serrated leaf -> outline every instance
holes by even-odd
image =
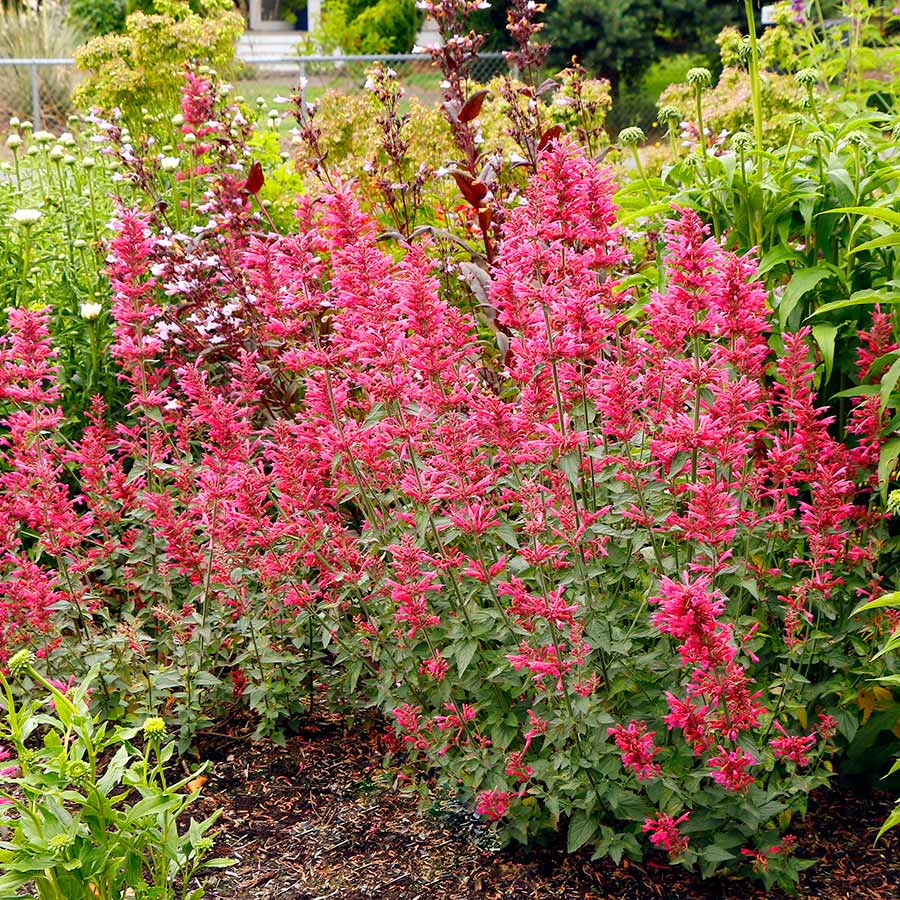
[[[572,818],[569,824],[567,835],[567,852],[573,853],[583,846],[593,837],[597,830],[597,826],[591,815],[583,810],[579,810]]]

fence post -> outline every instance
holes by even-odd
[[[35,130],[41,130],[41,115],[40,90],[37,64],[32,60],[29,71],[30,77],[32,112],[32,121]]]
[[[307,111],[307,88],[306,65],[305,60],[301,59],[299,65],[299,78],[300,106],[301,118],[305,123]]]

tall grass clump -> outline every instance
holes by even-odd
[[[71,58],[85,36],[78,24],[68,17],[62,3],[50,0],[37,8],[0,8],[0,58]],[[63,118],[71,109],[73,74],[70,66],[42,66],[39,70],[39,83],[43,109],[51,118]],[[25,66],[0,66],[0,115],[28,115],[31,111],[31,88],[29,67]]]

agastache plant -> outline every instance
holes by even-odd
[[[130,399],[124,421],[110,427],[99,402],[83,435],[63,438],[46,312],[14,309],[3,347],[3,463],[4,595],[29,599],[4,608],[4,654],[30,644],[61,677],[66,659],[94,653],[105,659],[95,703],[114,702],[121,672],[146,680],[150,698],[135,699],[135,716],[167,702],[187,738],[216,704],[245,704],[258,714],[260,732],[280,736],[284,722],[321,704],[377,706],[393,724],[408,767],[468,796],[478,812],[514,839],[564,829],[570,850],[589,843],[615,859],[656,852],[709,875],[718,867],[789,884],[802,867],[781,824],[804,812],[807,792],[828,780],[828,757],[852,731],[853,682],[834,673],[876,671],[855,639],[868,625],[848,617],[860,589],[874,590],[879,521],[855,492],[870,480],[874,448],[850,451],[834,439],[818,400],[808,334],[786,335],[778,360],[770,348],[770,314],[754,258],[725,251],[692,210],[674,209],[665,232],[656,291],[636,288],[610,174],[567,139],[548,139],[522,199],[498,231],[486,292],[509,342],[501,358],[491,357],[476,316],[454,303],[428,240],[386,246],[349,185],[337,186],[318,203],[299,201],[294,231],[278,235],[252,206],[251,176],[238,177],[235,143],[210,140],[188,206],[203,212],[204,224],[184,234],[159,211],[120,207],[108,253],[115,358]],[[192,81],[184,126],[191,124],[205,86]]]

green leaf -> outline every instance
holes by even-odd
[[[887,498],[887,491],[891,475],[897,460],[900,455],[900,438],[894,438],[885,442],[881,449],[879,458],[878,469],[878,477],[881,495],[884,502]]]
[[[829,324],[817,324],[812,327],[812,333],[822,353],[825,366],[825,384],[830,380],[833,367],[835,351],[835,340],[838,329],[838,326]]]
[[[567,836],[567,852],[573,853],[589,841],[594,835],[597,829],[597,825],[590,814],[580,809],[570,821]]]
[[[850,614],[854,616],[863,612],[875,609],[900,606],[900,591],[896,591],[884,595],[859,606]]]
[[[897,359],[891,366],[885,374],[882,379],[880,387],[880,396],[881,400],[880,407],[880,411],[883,412],[887,405],[893,391],[900,379],[900,359]]]
[[[784,245],[780,245],[773,248],[766,253],[762,258],[759,264],[757,271],[760,276],[771,270],[771,269],[788,261],[800,259],[800,254],[794,249]]]
[[[796,271],[788,284],[778,306],[779,319],[783,327],[788,319],[802,297],[811,290],[822,280],[832,274],[829,270],[823,267],[815,267],[801,269]]]
[[[857,253],[886,248],[900,245],[900,233],[893,233],[881,236],[851,248],[850,253]]]
[[[900,228],[900,213],[887,208],[881,207],[852,206],[839,208],[823,211],[822,215],[835,214],[853,214],[871,218],[875,218]]]
[[[458,674],[461,678],[469,666],[479,646],[478,642],[474,640],[469,640],[464,643],[456,652]]]
[[[883,304],[900,304],[900,293],[892,293],[875,290],[864,290],[853,293],[847,300],[835,301],[825,304],[809,314],[809,318],[836,310],[864,305]]]

